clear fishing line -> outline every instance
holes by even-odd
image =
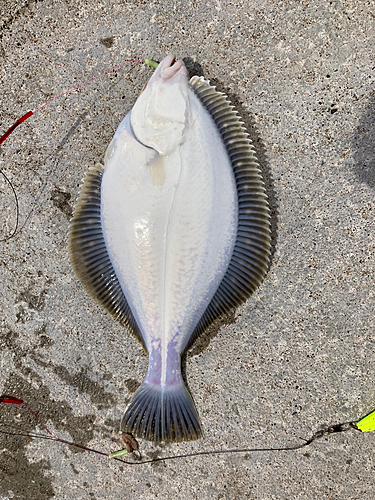
[[[46,106],[55,100],[69,94],[79,90],[96,80],[109,73],[125,65],[138,62],[144,62],[149,66],[153,68],[157,67],[158,63],[149,59],[131,59],[133,60],[128,60],[116,65],[92,78],[80,85],[63,92],[58,95],[53,97],[37,108],[33,111],[30,110],[17,120],[0,138],[0,146],[16,129],[16,128],[32,116],[41,110]],[[17,194],[11,181],[7,175],[1,170],[0,171],[6,182],[10,187],[14,196],[15,204],[16,219],[13,230],[11,232],[8,236],[0,240],[0,242],[5,242],[11,239],[17,234],[19,225],[19,206]],[[30,213],[25,222],[26,222],[31,213]]]
[[[63,96],[76,91],[82,88],[91,83],[99,78],[124,65],[136,62],[145,62],[148,64],[149,59],[134,59],[125,61],[105,71],[82,84],[78,86],[68,90],[58,95],[53,97],[33,111],[29,111],[15,122],[0,138],[0,145],[8,138],[19,125],[53,101]]]
[[[123,443],[132,444],[124,449],[108,453],[91,448],[62,439],[53,434],[34,411],[22,400],[16,397],[4,395],[0,397],[0,403],[18,405],[24,408],[32,415],[48,434],[48,435],[43,434],[19,432],[12,432],[7,429],[4,430],[0,428],[0,433],[8,435],[30,437],[30,438],[52,440],[69,446],[78,448],[98,455],[105,456],[108,460],[113,459],[129,465],[138,465],[149,464],[157,462],[202,456],[209,456],[239,453],[269,452],[296,451],[305,448],[318,439],[337,433],[346,432],[350,430],[356,430],[362,432],[369,432],[375,430],[375,410],[358,421],[346,422],[333,425],[320,430],[315,433],[307,440],[302,438],[304,442],[293,446],[258,448],[233,449],[196,452],[157,458],[143,460],[138,450],[138,444],[135,439],[131,436],[125,441],[120,439]],[[131,462],[123,459],[119,457],[130,454],[136,461]]]

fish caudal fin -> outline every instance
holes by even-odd
[[[161,387],[144,381],[141,386],[137,391],[127,408],[121,422],[121,430],[140,438],[156,442],[174,442],[199,439],[202,435],[202,431],[199,417],[192,398],[183,382],[174,387]]]

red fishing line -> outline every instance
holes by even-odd
[[[18,126],[28,118],[34,114],[32,111],[28,111],[26,114],[19,119],[2,135],[0,139],[0,145],[5,141]]]
[[[3,396],[1,397],[0,398],[0,403],[5,403],[21,405],[23,404],[23,401],[19,399],[12,396]]]
[[[128,465],[133,465],[150,464],[161,461],[167,461],[186,458],[202,456],[219,455],[237,453],[271,452],[284,451],[295,451],[307,447],[317,439],[336,433],[345,432],[353,429],[358,431],[357,422],[346,422],[333,425],[320,430],[311,436],[310,439],[303,439],[304,443],[292,446],[261,448],[253,448],[218,450],[194,452],[179,455],[175,455],[132,462],[127,461],[115,456],[111,457],[113,455],[59,438],[52,433],[39,418],[21,399],[11,396],[4,395],[0,397],[0,403],[7,403],[20,405],[32,414],[49,434],[51,437],[44,435],[37,435],[20,432],[15,433],[8,431],[4,431],[0,429],[0,433],[19,436],[33,437],[44,439],[51,439],[61,443],[87,451],[119,461]],[[135,446],[132,452],[137,451],[138,445],[134,440]],[[133,440],[132,436],[127,437]]]
[[[15,122],[0,138],[0,145],[8,138],[17,127],[31,116],[42,109],[48,104],[56,99],[73,92],[78,90],[84,87],[95,80],[120,67],[126,64],[137,62],[145,62],[145,59],[134,59],[125,61],[109,69],[94,77],[82,84],[66,91],[50,99],[46,102],[37,108],[33,111],[29,111]],[[0,242],[7,241],[16,235],[18,229],[19,215],[19,208],[17,195],[15,190],[10,180],[2,170],[0,170],[0,174],[3,176],[10,186],[13,192],[15,198],[16,208],[16,222],[15,227],[11,234],[7,237],[0,240]]]
[[[31,116],[40,110],[48,104],[58,98],[70,93],[78,90],[104,75],[126,64],[129,64],[135,62],[144,62],[144,59],[135,59],[131,60],[125,61],[105,71],[91,79],[80,85],[76,87],[66,91],[50,99],[45,103],[33,111],[29,111],[14,123],[0,138],[0,145],[4,142],[19,125]]]
[[[108,453],[105,453],[79,444],[73,443],[55,436],[41,420],[36,413],[27,406],[21,399],[11,396],[7,396],[3,395],[5,396],[0,396],[0,403],[4,403],[20,405],[33,415],[34,417],[39,423],[47,432],[51,437],[54,440],[61,443],[88,451],[104,456],[108,457]]]

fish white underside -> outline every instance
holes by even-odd
[[[190,98],[192,122],[182,144],[168,156],[159,156],[154,150],[139,143],[132,132],[129,113],[121,123],[107,151],[101,189],[101,212],[103,232],[108,252],[121,287],[137,323],[150,356],[149,382],[163,385],[174,384],[173,377],[180,378],[179,356],[184,350],[194,329],[216,291],[229,265],[236,239],[238,214],[237,193],[232,165],[220,134],[211,116],[190,89]]]

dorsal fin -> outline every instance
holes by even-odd
[[[108,253],[102,229],[101,216],[101,182],[104,168],[102,164],[98,164],[88,171],[84,180],[80,195],[77,202],[71,224],[69,238],[69,253],[74,270],[88,293],[94,298],[137,338],[146,350],[145,343],[122,290]]]
[[[214,321],[242,303],[247,299],[260,283],[267,269],[269,261],[271,244],[270,217],[268,202],[262,177],[250,139],[237,113],[233,108],[226,95],[220,92],[202,77],[193,76],[188,84],[211,115],[221,135],[231,161],[236,182],[238,197],[238,211],[239,215],[237,235],[233,254],[227,271],[219,287],[191,336],[185,350],[191,346],[197,337]]]

